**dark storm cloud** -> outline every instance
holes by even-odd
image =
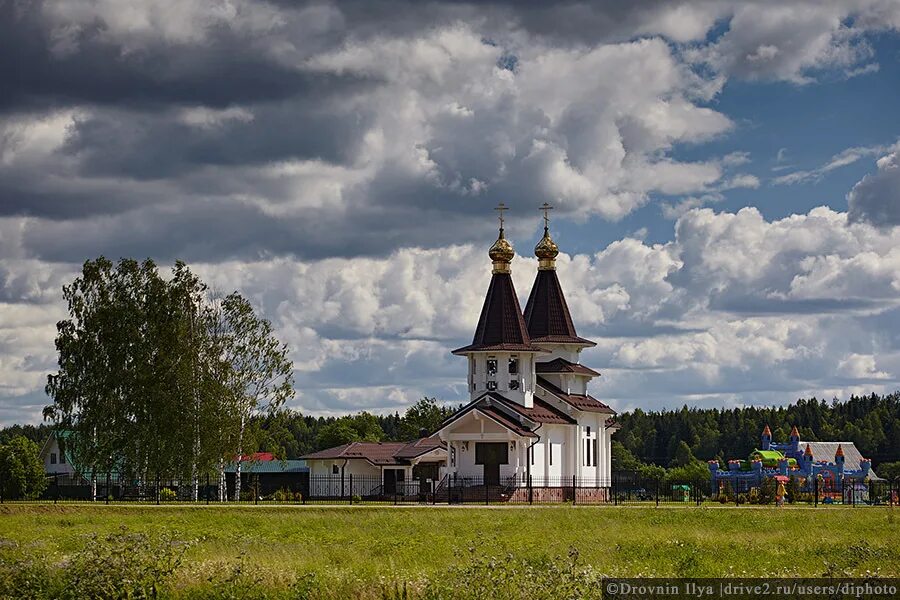
[[[201,166],[251,166],[286,160],[318,160],[339,164],[349,161],[368,123],[365,115],[354,120],[332,113],[302,99],[289,102],[256,104],[246,117],[225,118],[221,124],[191,125],[174,114],[105,112],[77,122],[73,127],[63,151],[82,158],[82,173],[86,175],[121,175],[139,180],[181,176]]]
[[[111,222],[109,217],[87,219],[31,222],[25,229],[23,244],[35,257],[48,261],[71,261],[73,256],[88,257],[103,255],[116,258],[126,256],[151,256],[161,261],[180,260],[214,262],[233,258],[254,259],[280,255],[290,255],[311,259],[368,255],[385,255],[397,247],[410,246],[432,247],[456,243],[461,232],[470,229],[471,217],[462,212],[435,209],[426,221],[443,223],[442,228],[425,225],[421,219],[410,219],[410,210],[360,210],[339,216],[311,210],[305,215],[284,216],[266,213],[259,206],[228,198],[196,198],[186,206],[160,204],[118,215]],[[492,234],[494,224],[483,220],[477,227],[487,240]]]
[[[115,105],[198,104],[215,107],[304,95],[321,99],[366,83],[356,78],[306,72],[275,60],[251,42],[222,26],[210,28],[202,42],[187,44],[148,43],[138,51],[125,52],[121,45],[103,35],[109,28],[99,19],[80,29],[69,42],[73,49],[53,49],[60,41],[52,39],[52,29],[44,13],[44,2],[0,2],[0,111],[56,107],[75,104]],[[312,36],[303,38],[310,50],[339,41],[323,31],[321,41]]]

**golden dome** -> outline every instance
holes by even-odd
[[[557,245],[552,239],[546,226],[544,229],[544,234],[542,238],[535,247],[534,251],[536,256],[540,259],[555,259],[559,253],[559,250]]]
[[[505,239],[503,227],[499,231],[499,237],[491,247],[489,251],[489,256],[494,263],[510,263],[515,254],[512,244],[507,240]]]

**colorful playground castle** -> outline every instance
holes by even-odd
[[[795,478],[803,491],[811,492],[815,489],[825,492],[842,492],[845,482],[849,484],[880,479],[871,468],[871,461],[863,457],[852,442],[802,442],[796,425],[792,428],[788,443],[773,443],[771,429],[766,424],[761,437],[761,448],[752,452],[747,460],[728,460],[728,470],[721,469],[717,460],[709,461],[713,491],[721,491],[727,483],[734,492],[743,492],[761,485],[765,478],[776,477]],[[815,487],[816,479],[820,484]]]

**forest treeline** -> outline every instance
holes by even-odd
[[[833,400],[829,402],[815,398],[801,399],[792,405],[776,407],[746,407],[727,409],[703,409],[683,407],[679,410],[663,411],[646,411],[639,409],[621,414],[617,417],[623,428],[613,437],[635,457],[645,463],[668,466],[674,459],[683,440],[696,458],[700,460],[746,458],[754,449],[759,448],[762,430],[768,423],[775,442],[787,442],[792,426],[797,425],[802,441],[853,441],[864,456],[872,459],[875,465],[884,462],[900,460],[900,392],[886,395],[851,396],[847,401]]]
[[[760,445],[760,434],[766,423],[771,427],[775,441],[787,441],[792,425],[798,425],[802,439],[816,441],[853,441],[864,455],[873,459],[876,467],[881,463],[900,461],[900,392],[887,395],[852,396],[849,400],[828,402],[814,398],[802,399],[791,405],[778,407],[747,407],[728,409],[705,409],[684,407],[678,410],[648,411],[639,409],[617,415],[622,428],[614,437],[614,456],[622,466],[632,466],[627,460],[668,467],[685,461],[683,441],[696,460],[743,458]],[[281,458],[292,459],[314,451],[352,441],[404,441],[414,439],[423,431],[432,432],[456,409],[431,398],[424,398],[400,414],[375,415],[365,412],[339,417],[317,417],[286,409],[254,417],[248,430],[251,446],[261,451],[271,451]],[[49,435],[50,426],[16,425],[0,431],[0,445],[19,434],[41,443]]]

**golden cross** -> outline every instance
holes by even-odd
[[[504,219],[503,212],[509,209],[503,202],[500,202],[494,210],[498,211],[498,215],[500,224],[500,229],[503,229],[504,223]]]
[[[548,203],[546,202],[538,209],[543,211],[544,213],[545,229],[547,229],[549,224],[549,219],[548,212],[554,208]]]

